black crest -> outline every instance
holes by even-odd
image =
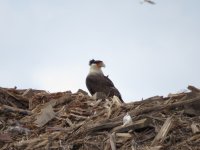
[[[101,63],[103,61],[99,60],[95,60],[93,59],[89,61],[89,65]]]

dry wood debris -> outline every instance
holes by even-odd
[[[145,100],[121,104],[116,97],[107,99],[90,97],[85,91],[81,90],[73,94],[69,91],[56,93],[49,93],[45,91],[32,89],[20,90],[13,88],[0,88],[0,149],[5,150],[10,149],[15,150],[26,149],[24,150],[35,149],[42,149],[81,150],[168,150],[198,150],[200,146],[200,90],[192,86],[188,86],[189,91],[181,93],[170,94],[166,97],[158,96],[152,97]],[[127,124],[123,125],[123,117],[128,113],[133,120]]]

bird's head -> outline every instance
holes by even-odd
[[[91,66],[95,66],[99,68],[104,67],[105,67],[105,66],[104,62],[100,60],[95,60],[93,59],[89,61],[89,65]]]
[[[106,67],[105,66],[104,62],[100,60],[95,60],[93,59],[89,61],[90,69],[90,74],[98,73],[99,74],[103,74],[102,70],[101,69],[102,67]]]

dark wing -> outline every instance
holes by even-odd
[[[144,1],[150,4],[154,4],[156,3],[150,0],[146,0]]]
[[[86,84],[87,88],[92,96],[94,93],[95,95],[96,89],[97,88],[95,84],[97,84],[94,82],[98,82],[96,78],[94,76],[88,75],[86,79]]]
[[[86,79],[86,85],[88,89],[91,94],[92,95],[96,93],[97,92],[104,92],[105,94],[108,92],[106,92],[108,89],[108,87],[112,87],[114,86],[112,82],[113,81],[111,81],[107,79],[102,75],[88,75]]]
[[[88,89],[91,94],[92,95],[96,93],[97,92],[103,92],[108,96],[110,97],[115,95],[123,102],[121,95],[117,89],[115,87],[113,83],[108,77],[101,75],[88,75],[86,79],[86,85]]]
[[[124,101],[122,99],[121,95],[117,88],[115,87],[113,83],[108,77],[109,76],[104,76],[107,81],[108,82],[112,83],[112,86],[110,86],[110,92],[109,96],[114,96],[114,95],[118,97],[123,103]]]

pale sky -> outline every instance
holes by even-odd
[[[87,91],[85,84],[85,79],[89,71],[88,61],[93,58],[103,60],[107,67],[103,69],[105,75],[109,75],[110,78],[121,93],[125,102],[139,100],[157,95],[165,95],[184,90],[189,85],[200,87],[200,26],[200,0],[154,0],[157,5],[151,5],[147,3],[141,5],[140,0],[17,0],[0,0],[0,52],[1,56],[0,63],[0,86],[10,88],[16,86],[20,89],[33,88],[46,90],[52,92],[56,92],[70,90],[75,93],[79,88]]]

